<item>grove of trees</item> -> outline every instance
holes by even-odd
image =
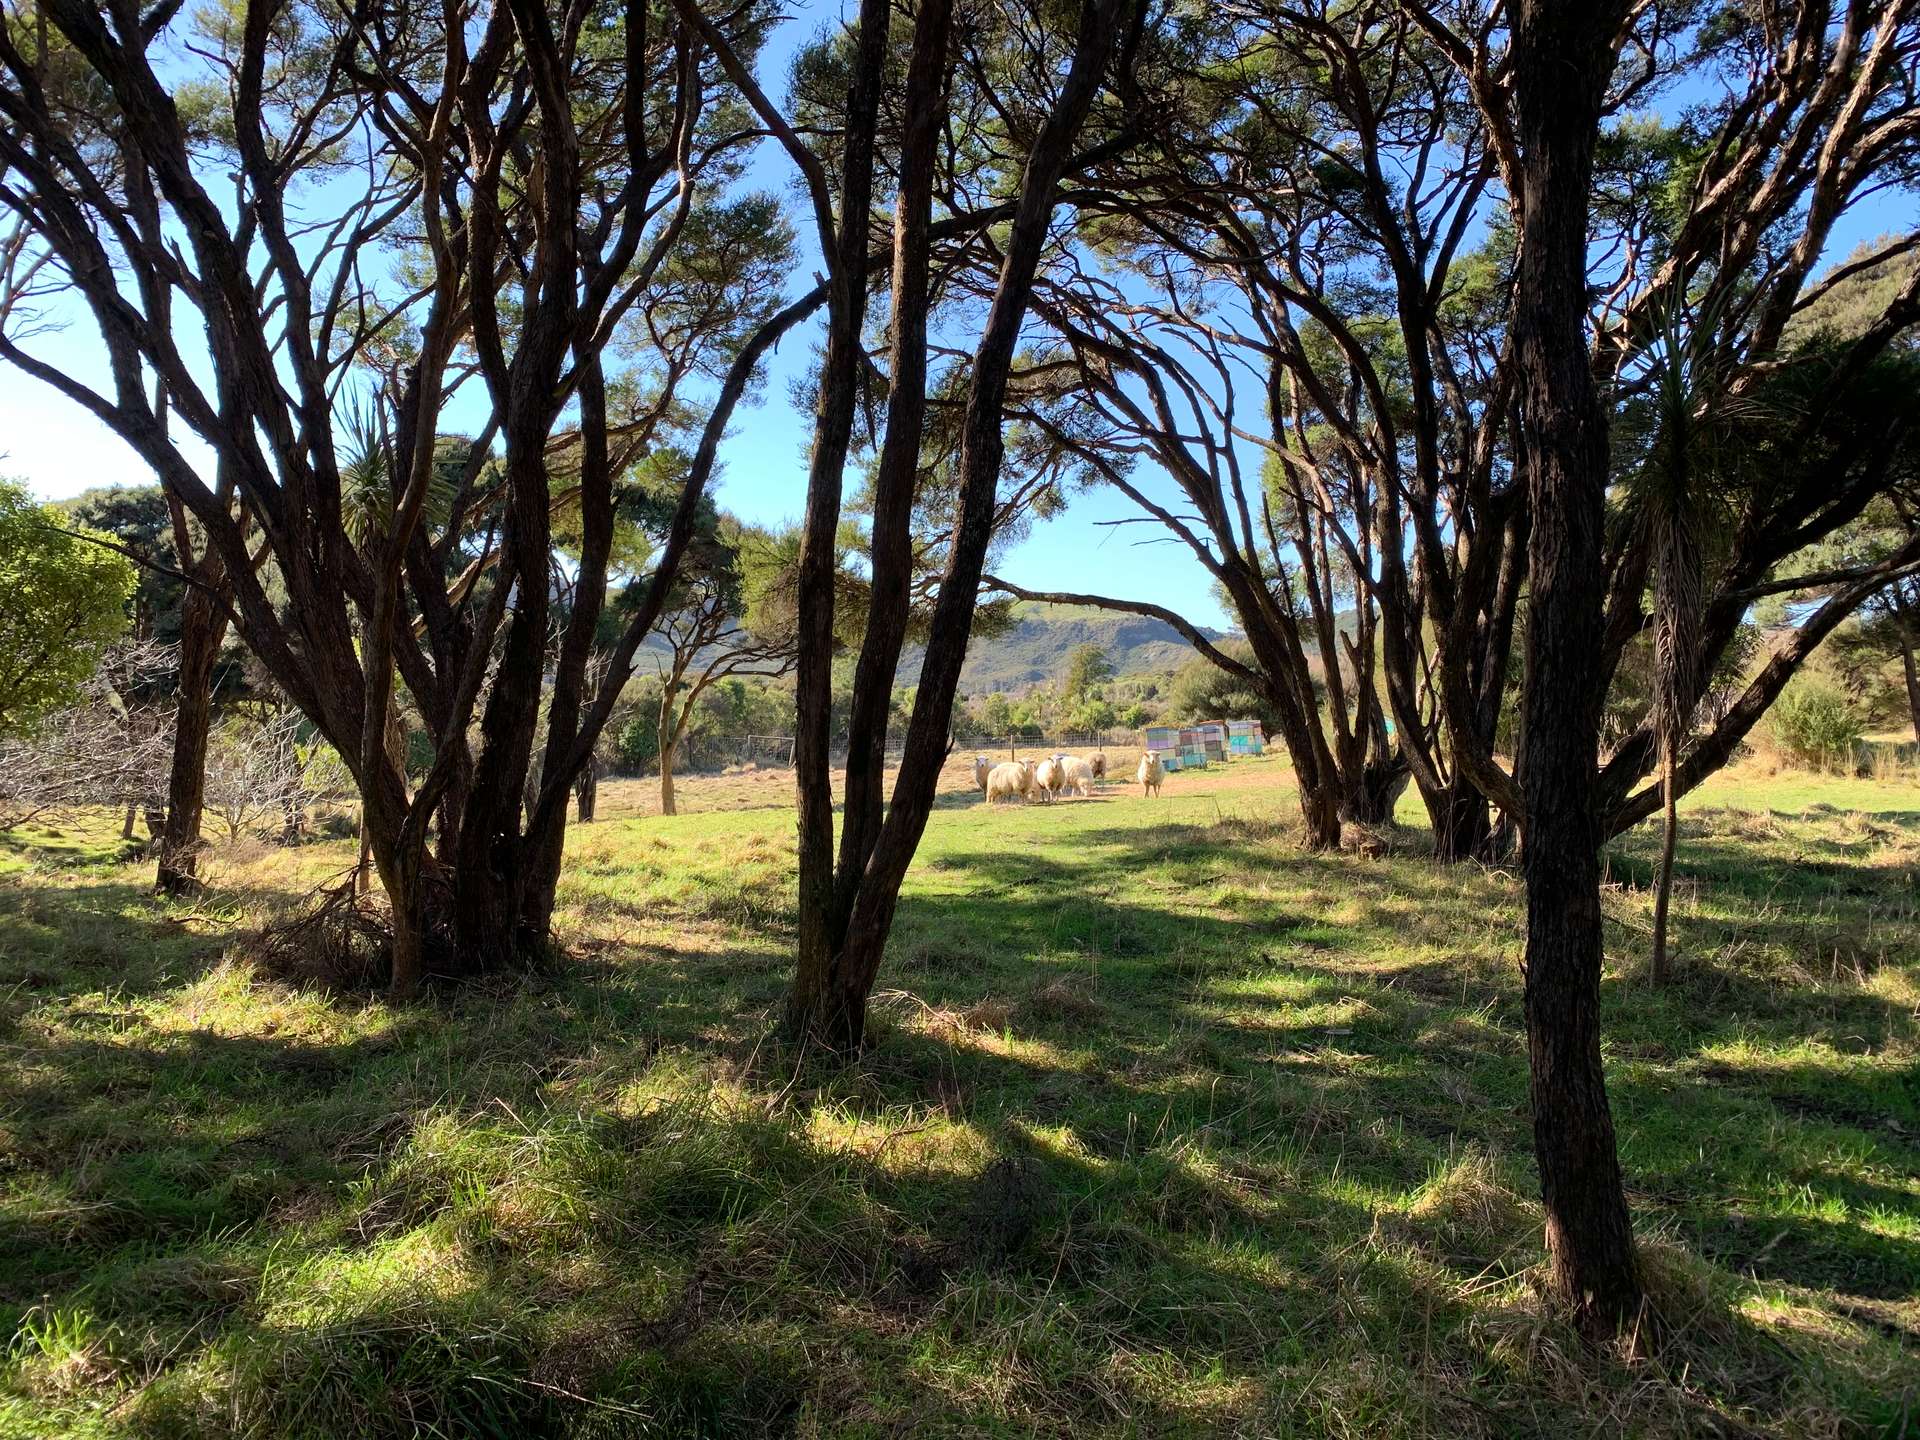
[[[1192,642],[1198,663],[1157,706],[1258,713],[1292,761],[1308,848],[1337,847],[1344,824],[1385,822],[1410,782],[1431,820],[1435,864],[1518,855],[1527,886],[1526,1003],[1535,1138],[1556,1292],[1591,1335],[1633,1326],[1642,1294],[1601,1062],[1601,846],[1660,811],[1671,851],[1676,801],[1723,765],[1836,631],[1899,661],[1919,738],[1920,233],[1880,223],[1920,160],[1920,6],[1900,0],[1784,5],[1688,0],[1073,0],[863,0],[814,34],[782,77],[758,60],[781,14],[768,2],[247,0],[199,9],[111,0],[5,0],[0,35],[0,362],[93,416],[153,473],[157,490],[101,494],[58,514],[0,487],[0,737],[103,721],[81,693],[125,628],[173,646],[160,889],[191,889],[210,789],[273,805],[324,748],[356,801],[385,905],[393,995],[516,967],[548,949],[569,821],[611,750],[650,743],[671,815],[674,755],[702,706],[733,683],[791,675],[799,889],[785,1038],[844,1057],[859,1052],[899,898],[956,732],[1019,724],[1005,696],[957,711],[967,647],[1020,597],[1156,615]],[[994,574],[1012,544],[1083,488],[1103,487],[1210,578],[1240,634],[1225,642],[1150,598],[1030,589]],[[765,532],[717,509],[718,458],[775,345],[816,329],[810,455],[790,484],[796,531]],[[1147,715],[1097,650],[1073,656],[1055,706],[1063,724],[1094,729]],[[278,718],[229,734],[216,725],[217,670],[237,644]],[[93,351],[42,345],[56,325],[84,326]]]

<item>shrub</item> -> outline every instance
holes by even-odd
[[[1791,760],[1824,768],[1851,764],[1863,727],[1858,711],[1844,689],[1818,675],[1803,674],[1794,679],[1775,702],[1770,716],[1778,745]]]
[[[625,774],[643,774],[655,766],[658,756],[658,720],[651,714],[643,712],[635,715],[618,734],[614,764],[618,771]]]

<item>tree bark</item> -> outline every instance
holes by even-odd
[[[371,834],[368,827],[366,810],[363,804],[358,826],[357,860],[353,874],[353,890],[356,895],[367,895],[370,891],[373,870]]]
[[[1449,784],[1435,790],[1422,792],[1422,800],[1427,810],[1434,839],[1435,859],[1445,863],[1454,863],[1477,858],[1487,858],[1493,829],[1490,806],[1484,794],[1464,776],[1455,775]]]
[[[1520,249],[1512,329],[1520,385],[1521,453],[1532,505],[1526,691],[1518,767],[1524,814],[1523,867],[1527,886],[1526,1009],[1535,1146],[1545,1207],[1553,1284],[1583,1333],[1596,1338],[1617,1333],[1639,1315],[1641,1291],[1602,1063],[1598,1004],[1603,955],[1597,767],[1602,690],[1604,498],[1608,459],[1606,416],[1595,388],[1585,336],[1588,213],[1595,147],[1622,6],[1617,0],[1523,0],[1516,19],[1511,55],[1522,157]]]
[[[1662,848],[1657,871],[1652,944],[1649,967],[1649,979],[1656,985],[1665,984],[1669,974],[1668,951],[1668,926],[1673,870],[1677,840],[1678,817],[1673,757],[1669,754],[1663,767],[1664,810]]]
[[[180,663],[174,741],[170,762],[166,823],[160,840],[155,887],[165,894],[186,894],[198,887],[197,865],[205,795],[205,764],[211,724],[213,672],[226,628],[225,613],[212,594],[195,585],[188,588],[182,602]]]
[[[421,847],[404,845],[396,836],[374,836],[370,834],[371,848],[391,910],[390,988],[396,999],[405,1000],[418,994],[426,979],[425,939],[427,924],[420,872]]]
[[[912,517],[927,408],[927,322],[930,305],[931,215],[952,0],[922,0],[917,9],[906,92],[910,105],[903,129],[899,189],[895,206],[889,401],[885,435],[875,480],[870,547],[870,595],[868,621],[856,665],[849,713],[844,815],[832,921],[832,944],[840,945],[854,894],[881,830],[886,746],[892,687],[910,614],[913,559]]]
[[[575,785],[576,794],[577,820],[581,823],[591,823],[596,819],[597,805],[597,792],[599,776],[597,765],[591,762],[583,769]]]
[[[1396,758],[1382,760],[1375,758],[1358,767],[1353,791],[1346,808],[1346,818],[1366,825],[1383,825],[1392,823],[1399,798],[1406,788],[1410,777],[1406,764]]]

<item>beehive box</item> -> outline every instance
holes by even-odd
[[[1208,755],[1202,734],[1198,728],[1183,728],[1178,732],[1180,769],[1204,768],[1208,762]]]
[[[1160,758],[1163,769],[1169,771],[1178,771],[1181,767],[1180,731],[1176,727],[1160,726],[1150,726],[1145,729],[1146,750]]]
[[[1196,728],[1209,763],[1224,763],[1228,755],[1228,729],[1225,721],[1203,722]]]
[[[1263,727],[1260,721],[1242,719],[1227,721],[1229,753],[1236,755],[1259,755],[1264,753]]]

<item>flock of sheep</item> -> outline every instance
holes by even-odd
[[[973,765],[976,784],[991,805],[1012,800],[1051,802],[1066,790],[1083,797],[1091,796],[1094,781],[1106,778],[1107,758],[1103,751],[1086,758],[1059,754],[1044,759],[995,763],[988,756],[976,754]],[[1149,752],[1141,758],[1134,777],[1147,795],[1158,795],[1165,773],[1158,757]]]

